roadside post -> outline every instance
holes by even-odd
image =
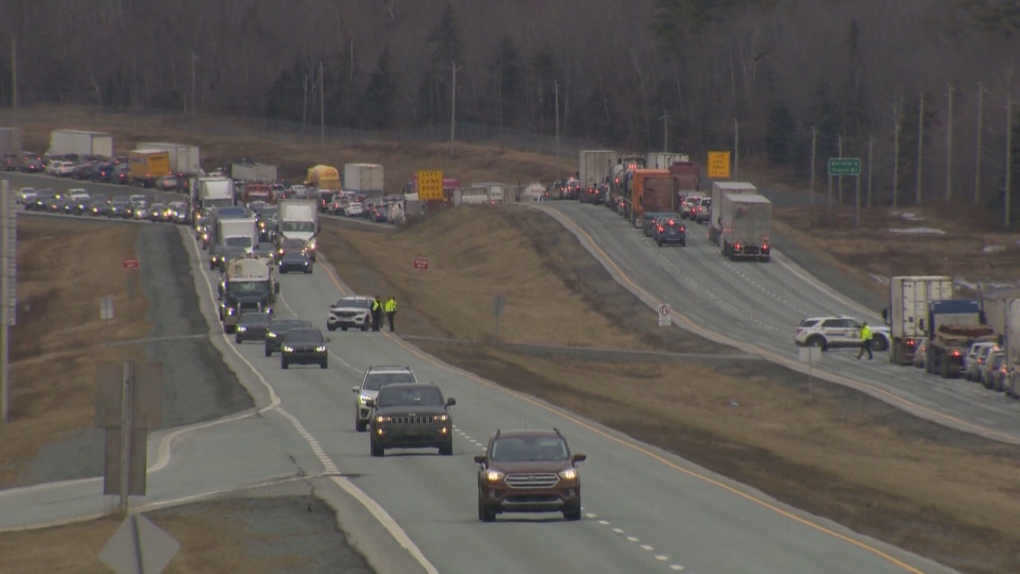
[[[505,296],[501,293],[496,293],[493,298],[493,313],[495,320],[495,338],[498,340],[500,336],[500,320],[503,315],[505,304]]]
[[[125,258],[122,262],[122,268],[128,273],[127,282],[128,297],[133,298],[137,297],[140,265],[138,258]]]
[[[11,192],[9,180],[3,180],[0,184],[0,234],[0,295],[0,324],[2,339],[0,343],[0,424],[5,424],[9,421],[10,383],[9,353],[10,349],[10,327],[16,325],[17,303],[16,278],[17,264],[17,211],[14,194]]]
[[[104,343],[108,345],[109,343],[109,324],[114,318],[114,301],[112,295],[107,295],[99,299],[100,313],[100,317],[104,325]]]
[[[799,360],[808,364],[809,386],[809,398],[813,401],[813,366],[814,362],[820,361],[822,355],[822,351],[821,347],[816,347],[810,346],[808,347],[801,347],[799,350]]]
[[[851,176],[856,177],[857,181],[855,197],[855,227],[859,228],[860,224],[861,188],[861,158],[840,158],[829,158],[828,163],[829,187],[829,207],[831,210],[832,198],[832,177],[839,177],[841,182],[843,176]]]

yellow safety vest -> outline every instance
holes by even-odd
[[[385,304],[385,312],[390,313],[395,312],[396,308],[396,304],[395,300],[390,299],[392,300],[388,300]]]
[[[866,341],[871,340],[873,336],[870,327],[866,326],[862,326],[860,333],[861,339],[862,341]]]

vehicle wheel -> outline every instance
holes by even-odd
[[[324,359],[320,364],[320,368],[323,369],[327,369],[328,367],[328,359]]]
[[[327,330],[331,332],[336,330],[336,326],[334,325],[327,325]]]
[[[368,325],[362,325],[361,327],[361,331],[363,332],[367,332],[369,329]]]
[[[280,270],[279,268],[279,274],[286,274],[287,272],[287,271],[281,268]]]
[[[270,357],[272,356],[272,352],[267,346],[264,350],[264,356],[266,357]]]
[[[355,426],[356,432],[365,432],[367,429],[367,421],[363,421],[357,418],[356,419]]]
[[[439,447],[439,454],[442,456],[451,456],[453,453],[453,442],[452,437],[449,442]]]
[[[945,357],[940,363],[940,376],[945,379],[950,378],[950,369],[949,362]]]
[[[239,337],[235,337],[235,343],[237,344],[241,344],[243,341],[244,340]]]
[[[481,495],[479,493],[478,504],[478,517],[481,522],[491,523],[496,521],[496,513],[485,504]]]
[[[890,346],[888,339],[884,337],[876,337],[874,340],[875,345],[874,350],[881,352],[887,351]]]
[[[682,247],[686,247],[686,242],[684,241],[680,243],[681,248]]]
[[[370,448],[371,456],[376,457],[383,457],[385,454],[385,449],[376,444],[374,440],[370,442]]]
[[[286,360],[281,357],[281,368],[287,370],[285,369],[289,369],[289,364]]]
[[[827,346],[824,339],[821,336],[815,335],[808,338],[806,342],[807,346],[812,347],[820,347],[823,351],[827,350]]]
[[[581,506],[579,502],[577,505],[571,508],[563,510],[563,514],[566,521],[577,521],[581,520],[582,515]]]
[[[342,326],[340,327],[343,332],[346,332],[348,329],[348,327],[346,326]]]
[[[660,240],[661,241],[657,241],[657,245],[660,247],[664,246],[663,245],[662,241]]]

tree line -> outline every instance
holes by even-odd
[[[813,156],[818,169],[826,157],[873,155],[878,198],[890,199],[892,188],[913,189],[919,175],[926,195],[940,196],[946,186],[971,194],[979,184],[981,201],[1003,201],[1007,130],[1020,147],[1020,114],[1010,123],[1005,109],[1019,81],[1011,71],[1020,63],[1020,5],[1010,0],[590,0],[304,0],[205,2],[197,0],[50,0],[9,0],[0,32],[17,40],[18,96],[22,105],[38,102],[92,103],[109,109],[199,111],[319,125],[321,108],[326,125],[355,129],[396,130],[448,124],[455,109],[457,120],[549,135],[556,133],[638,150],[667,148],[697,154],[738,145],[741,158],[760,157],[807,177]],[[0,102],[11,103],[11,58],[0,58]]]

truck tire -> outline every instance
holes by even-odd
[[[901,348],[899,342],[894,342],[891,347],[889,355],[889,360],[891,364],[899,365],[901,360]]]
[[[944,379],[950,378],[951,372],[948,357],[942,357],[939,364],[940,370],[940,376]]]

